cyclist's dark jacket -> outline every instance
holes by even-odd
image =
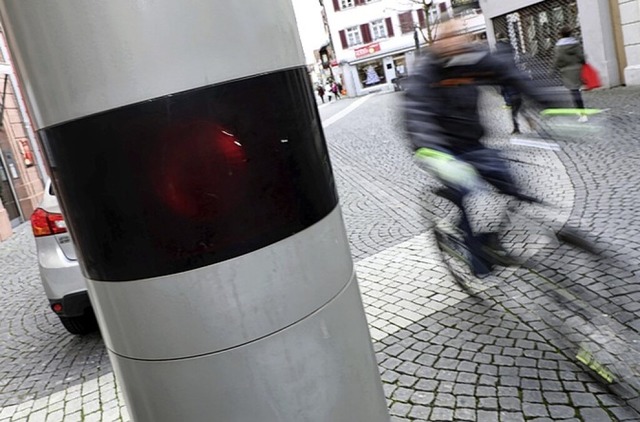
[[[492,55],[488,49],[470,49],[462,53],[447,57],[440,57],[428,52],[418,64],[407,85],[404,106],[406,128],[414,150],[423,147],[439,150],[457,155],[474,150],[481,146],[480,140],[485,133],[481,124],[478,107],[479,85],[493,85],[510,86],[541,104],[547,104],[547,99],[523,77],[514,64],[503,55]]]

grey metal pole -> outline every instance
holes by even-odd
[[[386,405],[347,242],[328,155],[289,0],[246,0],[239,2],[203,0],[133,2],[129,0],[32,2],[0,0],[0,14],[44,149],[52,179],[79,254],[101,330],[133,421],[389,421]]]

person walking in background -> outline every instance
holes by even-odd
[[[505,102],[505,106],[511,110],[511,114],[513,126],[512,134],[520,134],[518,119],[518,115],[522,106],[522,98],[518,90],[514,86],[508,85],[504,85],[500,87],[503,98]],[[496,36],[496,54],[505,62],[514,68],[516,68],[515,57],[515,52],[508,39],[503,33],[498,33]]]
[[[582,86],[581,73],[585,60],[584,53],[579,41],[572,36],[572,29],[568,27],[563,27],[560,31],[560,38],[556,44],[554,54],[554,67],[560,74],[563,84],[571,93],[575,108],[584,109],[584,104],[580,90]],[[587,121],[586,115],[581,115],[580,121]]]
[[[324,103],[324,100],[325,90],[321,84],[320,83],[317,87],[317,91],[319,96],[321,99],[322,103]]]
[[[340,99],[340,94],[338,85],[334,80],[331,85],[331,90],[334,95],[336,99]]]

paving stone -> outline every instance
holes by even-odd
[[[499,413],[496,411],[477,410],[477,419],[474,420],[485,422],[499,422]]]
[[[429,391],[435,391],[439,384],[439,382],[434,380],[422,379],[421,378],[415,386],[416,390]]]
[[[522,405],[521,400],[515,397],[499,397],[498,399],[500,407],[500,409],[504,410],[513,411],[519,411],[522,409]]]
[[[398,380],[397,382],[399,386],[404,387],[412,387],[418,380],[418,378],[410,376],[405,375],[401,375]]]
[[[410,401],[411,403],[419,405],[427,405],[431,404],[434,400],[436,396],[432,393],[420,391],[417,391],[411,396]]]
[[[464,408],[457,408],[454,413],[454,417],[456,421],[476,421],[476,412],[474,409]]]
[[[565,419],[570,418],[576,415],[578,411],[572,407],[564,405],[550,405],[549,410],[550,416],[555,419]]]
[[[478,406],[480,409],[497,410],[498,408],[498,400],[495,398],[479,398],[479,402]]]
[[[412,389],[406,388],[399,388],[394,391],[394,392],[392,396],[392,400],[397,401],[404,402],[408,402],[414,392]]]
[[[408,415],[410,411],[412,406],[406,403],[402,403],[396,402],[397,403],[393,403],[390,409],[390,414],[394,416],[397,416],[404,417]]]
[[[500,411],[500,421],[509,422],[524,422],[525,420],[521,413],[512,412],[504,411]]]
[[[589,393],[570,393],[570,397],[572,402],[575,406],[582,407],[595,407],[599,406],[599,402],[593,394]]]
[[[523,410],[525,417],[529,418],[534,417],[543,417],[550,416],[545,405],[539,404],[526,403],[526,399],[524,404],[523,402]]]
[[[396,382],[401,376],[402,375],[394,371],[389,370],[385,370],[381,375],[381,378],[383,382],[392,383]]]
[[[450,394],[436,394],[435,406],[442,407],[454,407],[456,403],[456,399],[454,395]]]
[[[614,416],[616,418],[620,421],[636,421],[640,420],[640,413],[628,407],[623,407],[611,406],[606,409],[611,412]]]
[[[431,408],[429,407],[417,405],[413,406],[409,414],[409,417],[419,419],[428,420],[431,413]]]
[[[601,421],[611,421],[612,419],[607,412],[600,408],[583,408],[579,410],[580,416],[586,421],[600,422]]]
[[[453,409],[447,408],[437,407],[433,407],[431,415],[431,421],[454,421],[454,413]]]
[[[449,370],[439,370],[438,373],[435,378],[439,380],[448,381],[452,381],[456,380],[459,375],[459,373],[455,371]]]
[[[476,399],[474,396],[468,395],[469,396],[454,394],[456,395],[456,407],[459,408],[475,408],[476,406]],[[454,388],[454,392],[455,394],[455,389]],[[462,394],[464,393],[459,393]]]
[[[545,401],[548,403],[553,404],[568,404],[569,402],[569,397],[566,393],[560,392],[549,392],[549,391],[543,393]]]
[[[412,362],[406,362],[406,361],[396,368],[397,372],[402,374],[405,375],[414,375],[416,372],[420,367],[420,366]]]

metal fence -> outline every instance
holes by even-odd
[[[551,73],[553,64],[554,46],[560,37],[559,32],[562,27],[568,26],[574,29],[573,36],[580,39],[581,33],[578,18],[578,8],[575,0],[547,0],[493,19],[494,30],[496,35],[502,34],[507,37],[514,50],[516,62],[520,68],[528,73],[535,79],[547,79],[552,78],[553,82],[560,83],[558,76]]]

